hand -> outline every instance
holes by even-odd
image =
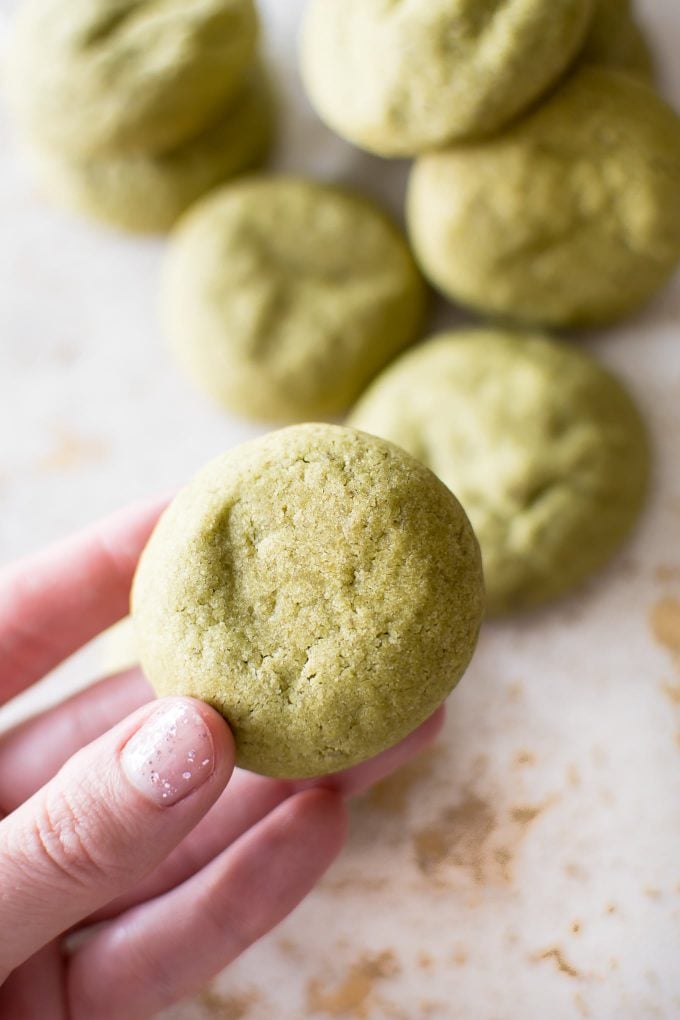
[[[151,691],[138,669],[106,679],[0,737],[0,867],[0,1017],[15,1020],[147,1020],[156,1011],[199,988],[282,919],[308,893],[341,849],[347,828],[343,797],[358,793],[405,762],[433,739],[442,723],[441,711],[400,745],[368,763],[317,782],[287,783],[233,770],[234,745],[224,719],[205,704],[182,697],[151,701]],[[127,612],[130,584],[137,560],[162,508],[159,504],[130,509],[0,574],[0,704],[17,694]]]

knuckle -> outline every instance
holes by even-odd
[[[241,955],[262,933],[255,912],[237,895],[228,895],[222,890],[215,890],[210,894],[205,896],[201,905],[201,915],[204,926],[210,933],[215,943],[226,947],[229,959],[234,959]]]
[[[33,819],[31,858],[37,858],[51,875],[56,872],[69,883],[81,885],[88,884],[109,872],[110,861],[103,859],[100,847],[102,842],[95,836],[98,828],[96,813],[92,806],[81,802],[64,791],[48,791]]]

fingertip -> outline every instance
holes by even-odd
[[[236,752],[234,735],[227,721],[219,712],[206,702],[190,697],[179,697],[173,700],[183,703],[194,710],[202,719],[209,731],[213,741],[215,756],[215,771],[219,771],[224,778],[224,786],[228,781],[234,769]]]

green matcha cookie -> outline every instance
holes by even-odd
[[[258,29],[254,0],[29,0],[21,6],[7,68],[9,96],[21,128],[34,143],[73,155],[148,153],[172,149],[199,133],[214,119],[242,86],[254,59]]]
[[[44,193],[58,204],[116,227],[136,232],[162,232],[168,230],[182,213],[205,193],[221,183],[254,168],[264,160],[271,145],[274,129],[273,98],[264,74],[260,72],[246,90],[217,122],[200,135],[173,151],[155,155],[151,154],[71,160],[45,150],[33,152],[32,161],[35,175]]]
[[[368,0],[311,0],[304,24],[301,55],[303,77],[311,99],[321,117],[342,137],[383,156],[408,156],[442,146],[455,139],[478,137],[498,130],[543,94],[571,63],[582,46],[593,10],[593,0]]]
[[[159,695],[182,694],[206,700],[225,716],[235,735],[239,765],[268,775],[292,778],[320,775],[351,766],[398,742],[430,715],[458,682],[474,651],[483,610],[483,586],[478,544],[458,501],[428,469],[391,444],[349,429],[326,425],[303,425],[276,432],[235,449],[209,464],[163,515],[141,559],[133,588],[133,612],[143,668]]]
[[[266,177],[243,180],[218,191],[194,207],[177,226],[165,274],[163,292],[165,325],[180,363],[201,388],[234,412],[270,421],[322,417],[342,411],[357,397],[368,381],[418,334],[424,310],[424,286],[408,248],[395,226],[368,200],[330,186],[296,179]]]
[[[636,22],[632,13],[630,0],[596,0],[595,14],[581,59],[586,63],[617,68],[634,73],[650,83],[654,82],[655,76],[653,56],[644,34]]]
[[[571,346],[538,336],[478,329],[443,334],[402,357],[376,381],[351,414],[351,424],[391,440],[424,462],[458,495],[474,527],[482,549],[489,612],[496,614],[534,606],[560,596],[605,564],[629,534],[640,513],[647,487],[649,455],[645,432],[635,406],[622,386],[590,357]]]
[[[628,74],[588,66],[574,75],[543,105],[493,139],[420,158],[413,172],[407,201],[410,235],[423,270],[447,296],[481,311],[520,322],[572,327],[611,322],[643,306],[669,278],[680,258],[680,119],[651,89]]]

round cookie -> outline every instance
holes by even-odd
[[[339,134],[367,150],[386,156],[410,156],[442,146],[454,140],[482,136],[498,130],[538,98],[556,81],[576,56],[583,43],[593,9],[593,0],[414,0],[396,3],[383,0],[311,0],[304,22],[301,55],[303,78],[310,97],[320,116]]]
[[[202,389],[234,412],[270,421],[323,417],[340,412],[356,398],[369,380],[417,335],[423,317],[425,289],[406,242],[392,222],[368,200],[331,186],[286,177],[258,177],[234,183],[205,198],[178,223],[164,277],[163,297],[165,325],[178,361]]]
[[[558,326],[585,326],[611,322],[643,306],[669,278],[680,258],[680,119],[650,88],[624,72],[587,66],[572,76],[548,101],[494,139],[422,157],[413,169],[408,196],[408,224],[416,254],[426,275],[450,298],[489,314],[520,322]]]
[[[201,132],[240,89],[254,58],[258,32],[257,14],[252,0],[86,0],[26,0],[19,12],[7,66],[8,95],[20,125],[31,141],[74,156],[156,152],[172,149]]]
[[[169,230],[181,214],[207,192],[227,180],[254,168],[264,160],[271,146],[274,132],[274,111],[271,90],[263,72],[259,72],[246,89],[215,124],[179,148],[166,153],[94,158],[77,160],[65,158],[53,151],[35,150],[30,153],[34,174],[43,192],[57,204],[112,226],[135,232],[163,232]]]
[[[482,549],[489,613],[496,614],[532,607],[565,593],[603,565],[621,545],[638,518],[647,489],[649,456],[645,430],[633,402],[617,380],[589,356],[570,346],[536,335],[478,329],[442,334],[403,356],[375,382],[350,415],[350,424],[391,440],[424,462],[456,493],[471,520]]]
[[[633,73],[652,85],[655,80],[654,59],[649,45],[643,32],[636,22],[631,7],[631,0],[596,0],[595,13],[581,58],[582,63],[608,66]]]
[[[225,716],[234,733],[239,765],[268,775],[291,778],[321,775],[349,767],[395,744],[431,715],[456,684],[473,654],[483,612],[483,587],[479,549],[471,527],[457,500],[427,468],[393,445],[344,427],[302,424],[237,447],[207,466],[165,512],[142,556],[133,587],[133,612],[143,668],[159,695],[182,694],[205,699]]]

